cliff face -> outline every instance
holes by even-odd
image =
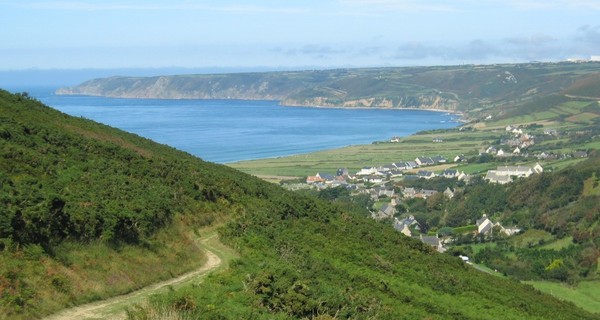
[[[145,77],[114,77],[87,81],[76,87],[58,89],[56,93],[66,95],[83,95],[130,98],[175,99],[222,99],[279,100],[282,105],[340,107],[433,109],[451,111],[466,111],[488,105],[505,104],[529,98],[532,92],[541,95],[562,90],[578,80],[598,72],[600,63],[583,64],[538,64],[395,68],[348,69],[284,72],[202,75],[188,75]]]
[[[407,108],[414,109],[435,110],[458,111],[459,100],[444,98],[445,97],[422,95],[424,96],[410,96],[390,98],[373,98],[351,99],[346,100],[330,99],[326,97],[318,97],[300,100],[296,99],[285,99],[281,101],[281,105],[292,106],[314,106],[333,107],[356,108]]]

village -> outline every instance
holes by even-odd
[[[564,154],[557,154],[545,151],[530,153],[529,149],[536,144],[536,136],[526,132],[523,127],[507,125],[503,137],[497,145],[490,145],[477,151],[477,155],[468,157],[461,153],[449,159],[440,155],[423,155],[411,160],[405,160],[377,166],[366,166],[353,173],[346,168],[339,168],[335,174],[320,172],[306,178],[305,182],[287,185],[289,189],[296,190],[305,188],[319,190],[331,188],[344,188],[350,191],[352,195],[368,195],[374,204],[370,209],[371,216],[374,220],[391,222],[395,229],[407,236],[416,238],[441,252],[445,251],[447,245],[453,242],[453,236],[423,233],[420,222],[410,213],[398,211],[399,204],[414,199],[427,199],[440,193],[448,200],[453,198],[458,188],[476,179],[482,179],[488,183],[504,185],[520,179],[524,179],[543,173],[544,169],[540,162],[556,159],[579,158],[587,157],[587,151],[580,151]],[[490,235],[494,231],[506,236],[514,235],[521,230],[517,227],[504,227],[498,222],[492,222],[484,212],[471,228],[473,235],[481,239]],[[405,186],[408,182],[422,179],[429,180],[434,178],[443,179],[452,179],[454,186],[448,186],[441,190]],[[497,168],[474,174],[469,174],[460,169],[471,161],[497,163]],[[543,132],[544,136],[556,137],[560,133],[553,129],[548,129]],[[445,143],[443,137],[434,137],[430,143],[439,144]],[[399,143],[400,137],[393,137],[386,143]]]

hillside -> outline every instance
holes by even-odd
[[[593,319],[598,317],[524,285],[479,272],[454,257],[438,254],[434,250],[383,225],[312,197],[293,193],[224,166],[207,163],[190,155],[136,136],[86,120],[71,117],[46,107],[24,94],[15,95],[0,90],[0,257],[0,318],[30,319],[39,317],[70,305],[101,299],[190,269],[200,254],[188,236],[192,231],[207,225],[225,224],[219,230],[222,241],[238,251],[241,257],[233,261],[229,270],[208,278],[205,283],[153,298],[149,305],[132,308],[130,317],[143,319],[150,313],[165,312],[191,318],[249,318],[276,319],[318,317],[326,318],[533,319]]]
[[[566,63],[552,64],[534,63],[536,64],[478,65],[434,67],[348,69],[284,72],[202,75],[183,75],[152,77],[114,77],[91,80],[75,87],[59,89],[56,94],[105,96],[110,97],[176,99],[225,99],[280,100],[282,105],[307,106],[406,108],[419,108],[455,111],[467,111],[514,103],[567,88],[574,82],[600,70],[600,63]]]

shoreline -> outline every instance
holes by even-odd
[[[53,92],[53,95],[60,96],[100,97],[103,98],[142,100],[203,100],[208,101],[213,100],[217,101],[221,100],[226,101],[233,101],[237,100],[242,101],[264,101],[275,102],[278,106],[285,107],[310,108],[319,109],[333,109],[356,110],[396,110],[419,111],[425,111],[446,113],[460,117],[459,119],[453,120],[462,123],[468,123],[469,121],[463,112],[452,110],[448,110],[432,108],[398,107],[357,107],[335,106],[289,104],[283,103],[283,100],[277,99],[254,99],[232,98],[211,99],[192,97],[175,98],[145,97],[126,97],[97,94],[76,94],[60,92],[61,87]]]

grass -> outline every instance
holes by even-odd
[[[593,176],[588,179],[584,182],[584,186],[583,195],[586,196],[600,196],[600,180],[596,177],[595,173]]]
[[[531,285],[542,292],[549,294],[559,299],[572,302],[579,307],[587,311],[595,313],[600,313],[600,281],[581,281],[575,288],[561,283],[542,281],[527,281],[526,283]]]
[[[50,258],[40,249],[36,251],[36,246],[31,246],[24,252],[29,256],[25,260],[18,252],[14,253],[3,251],[0,257],[0,274],[15,273],[27,286],[36,288],[37,314],[49,314],[57,311],[68,305],[77,305],[87,303],[130,292],[155,282],[171,278],[175,275],[187,272],[203,262],[204,256],[181,225],[176,224],[159,232],[145,247],[126,245],[115,248],[101,242],[96,242],[85,245],[69,242],[65,242],[56,248],[54,258]],[[4,306],[0,305],[0,314],[5,313]],[[19,315],[13,315],[15,319],[19,319]]]
[[[540,245],[542,243],[547,243],[555,239],[551,234],[547,232],[542,230],[530,229],[521,234],[515,236],[510,238],[510,241],[517,247],[528,247]]]
[[[497,244],[493,242],[489,242],[485,243],[479,243],[468,245],[470,246],[472,250],[474,255],[478,253],[485,248],[493,248],[497,246]]]
[[[134,304],[144,304],[150,295],[169,292],[190,285],[196,285],[203,281],[208,274],[220,271],[226,269],[229,265],[230,261],[239,257],[237,253],[220,242],[214,227],[210,227],[201,230],[191,237],[195,238],[196,244],[203,250],[207,250],[216,255],[221,261],[217,267],[193,273],[175,281],[172,284],[166,285],[158,283],[141,289],[122,296],[117,296],[112,298],[88,305],[64,310],[55,316],[59,319],[74,318],[81,316],[83,313],[88,317],[92,315],[99,318],[113,318],[121,315]],[[194,266],[196,269],[203,266],[206,258],[196,260]]]
[[[433,143],[432,139],[441,134],[434,134],[416,135],[404,138],[400,143],[385,143],[365,145],[359,145],[336,149],[286,157],[241,162],[229,164],[233,168],[256,175],[279,176],[295,176],[300,177],[314,174],[319,171],[334,173],[339,167],[346,167],[353,173],[365,166],[379,166],[396,162],[412,160],[419,156],[430,156],[441,155],[452,161],[455,156],[462,154],[475,153],[485,142],[497,138],[492,134],[485,132],[474,132],[464,133],[452,132],[443,134],[445,143]]]
[[[573,240],[572,236],[571,236],[555,240],[545,244],[540,247],[542,249],[548,249],[557,250],[557,251],[567,247],[573,244]]]

